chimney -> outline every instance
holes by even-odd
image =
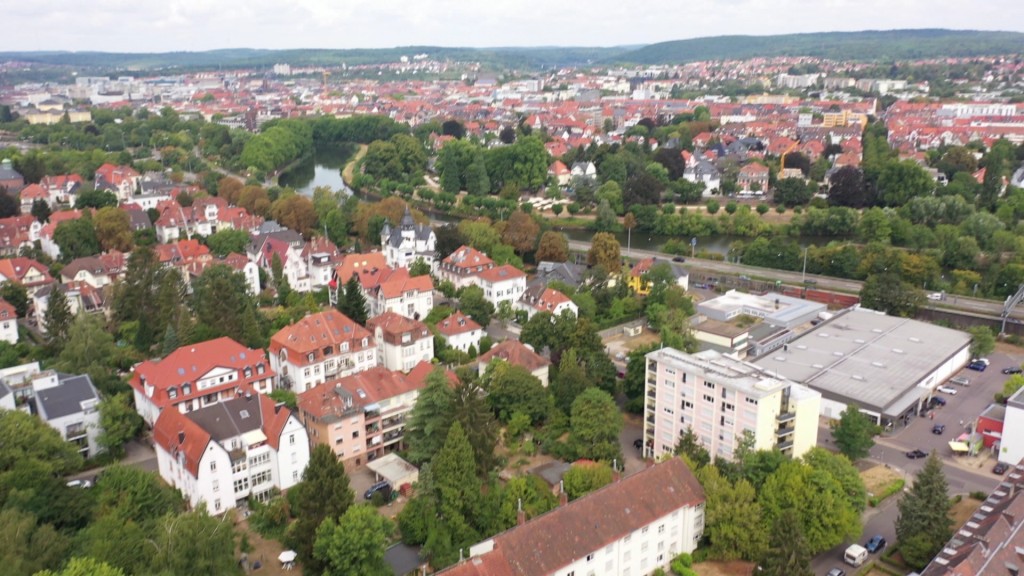
[[[564,482],[560,480],[559,483],[559,505],[564,506],[568,504],[568,496],[564,488]]]
[[[612,468],[612,482],[618,482],[621,478],[621,473],[617,465],[617,459],[613,459]]]
[[[520,526],[524,525],[526,522],[526,516],[525,512],[522,507],[522,502],[521,497],[518,501],[517,520],[517,525]]]

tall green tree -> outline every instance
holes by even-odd
[[[92,219],[87,212],[77,219],[64,221],[58,224],[54,231],[54,241],[60,249],[60,257],[63,262],[69,262],[76,258],[95,255],[101,253],[101,246],[96,234]]]
[[[348,318],[361,325],[365,325],[368,314],[366,300],[362,293],[360,284],[356,274],[353,274],[344,285],[344,295],[338,297],[338,310]]]
[[[295,508],[292,512],[296,520],[287,530],[285,541],[298,555],[304,566],[312,573],[320,574],[325,567],[322,560],[314,554],[314,545],[318,528],[326,518],[339,518],[353,505],[354,498],[344,466],[327,445],[317,444],[312,451],[309,462],[304,470],[301,483],[291,489],[297,492],[290,500],[294,503]]]
[[[131,521],[141,525],[155,521],[168,514],[180,512],[183,508],[184,503],[179,492],[164,484],[158,475],[127,465],[115,464],[106,468],[98,479],[94,492],[96,496],[97,511],[99,515],[113,515],[122,521]]]
[[[794,510],[790,509],[784,511],[772,524],[771,537],[766,554],[760,564],[761,570],[759,574],[766,576],[814,576],[811,567],[812,553],[802,532],[800,519]]]
[[[995,347],[995,337],[991,329],[986,326],[976,326],[968,328],[968,331],[972,337],[970,351],[973,357],[979,357],[984,356],[992,352]]]
[[[831,429],[836,445],[845,456],[854,461],[858,460],[867,456],[871,447],[875,445],[874,438],[880,431],[879,427],[872,422],[867,415],[863,414],[856,405],[851,403],[841,414],[839,420],[831,424]]]
[[[805,453],[802,459],[813,469],[828,472],[834,479],[838,481],[847,500],[857,513],[861,513],[865,510],[867,503],[867,490],[858,470],[845,455],[833,453],[821,447],[816,447]]]
[[[134,403],[129,392],[106,397],[99,404],[101,433],[98,438],[99,444],[116,457],[123,456],[125,444],[139,435],[145,423],[134,407]]]
[[[30,461],[40,464],[47,474],[59,477],[76,471],[81,467],[82,459],[74,446],[64,441],[59,432],[37,418],[22,411],[0,410],[0,446],[4,446],[0,453],[0,475],[10,471],[20,462]]]
[[[46,569],[57,569],[64,559],[69,547],[67,538],[48,524],[40,524],[32,514],[18,509],[10,508],[0,510],[0,561],[3,567],[3,572],[12,576],[31,576],[37,572]]]
[[[891,272],[870,275],[863,284],[860,294],[861,302],[864,307],[885,312],[891,315],[905,317],[912,317],[925,300],[919,289],[902,280],[899,274]]]
[[[494,412],[502,422],[508,422],[514,413],[522,413],[528,415],[534,424],[540,423],[548,413],[549,402],[547,392],[538,378],[521,366],[511,364],[499,359],[494,359],[488,365],[482,379],[482,386],[487,392],[487,400]]]
[[[167,515],[160,521],[152,539],[150,573],[189,574],[233,574],[238,570],[235,552],[235,527],[228,517],[217,518],[209,516],[204,505],[196,511],[175,515]]]
[[[928,458],[909,491],[905,492],[898,503],[899,513],[896,522],[896,534],[904,560],[912,567],[922,569],[942,547],[952,534],[952,521],[949,516],[952,504],[949,498],[947,481],[942,469],[942,463],[934,452]]]
[[[118,353],[113,338],[105,328],[103,318],[93,314],[79,314],[73,321],[68,331],[67,340],[61,352],[55,367],[62,371],[74,374],[87,373],[97,388],[106,395],[125,389],[114,373],[111,363]]]
[[[424,389],[420,391],[415,405],[409,417],[405,438],[408,448],[407,460],[418,466],[429,461],[439,452],[447,436],[455,402],[455,396],[447,376],[442,368],[435,368],[427,377]]]
[[[55,572],[48,570],[36,573],[36,576],[125,576],[125,572],[119,568],[114,567],[107,564],[88,557],[73,557],[69,561],[62,570]]]
[[[551,491],[545,481],[538,476],[531,475],[513,477],[505,485],[501,491],[499,510],[499,523],[500,529],[507,529],[516,525],[520,507],[528,518],[533,518],[554,508],[557,504],[557,499]]]
[[[610,394],[597,388],[589,388],[577,396],[571,407],[570,432],[569,441],[577,457],[606,462],[614,460],[623,461],[618,438],[623,425],[622,415]]]
[[[762,517],[761,507],[757,502],[754,487],[744,479],[739,479],[735,484],[721,474],[717,466],[709,465],[698,470],[696,475],[705,492],[705,534],[710,544],[709,555],[714,558],[724,560],[743,559],[756,561],[762,557],[767,548],[768,532]]]
[[[570,413],[574,401],[581,393],[589,387],[590,382],[584,369],[580,366],[575,349],[569,349],[561,357],[558,367],[557,375],[551,384],[550,390],[555,400],[556,407],[566,414]]]
[[[464,430],[471,430],[469,441],[472,447],[479,474],[484,478],[493,469],[496,463],[495,454],[499,430],[499,425],[487,402],[485,394],[478,384],[474,382],[461,383],[455,388],[452,400],[452,411],[456,420],[461,424]]]
[[[452,563],[457,559],[458,549],[467,547],[479,541],[480,533],[474,522],[479,520],[482,497],[471,445],[460,423],[454,422],[450,428],[444,445],[430,463],[431,493],[423,496],[433,499],[440,516],[441,532],[448,536],[445,540],[433,542],[429,540],[425,549],[430,555],[432,565],[440,567]]]
[[[70,328],[74,318],[71,313],[69,303],[63,290],[55,282],[51,287],[50,293],[45,311],[43,325],[46,330],[47,343],[55,350],[60,351],[67,341]]]
[[[384,557],[389,537],[393,529],[392,523],[371,506],[363,504],[352,506],[337,520],[331,517],[326,518],[317,530],[314,548],[314,555],[324,567],[322,574],[326,576],[346,576],[352,574],[371,576],[389,576],[393,572]]]
[[[469,316],[480,325],[486,328],[489,324],[495,312],[495,308],[493,304],[485,299],[483,289],[475,285],[464,288],[459,296],[459,309],[465,314]]]
[[[7,281],[0,284],[0,298],[2,298],[14,307],[18,318],[23,317],[27,314],[29,300],[26,288],[22,285],[16,282]]]
[[[609,463],[598,462],[596,463],[577,463],[572,465],[569,470],[565,472],[562,479],[564,488],[570,500],[574,500],[611,483],[613,479],[613,472]]]
[[[200,277],[192,282],[193,291],[191,302],[197,324],[196,330],[205,340],[225,336],[251,347],[262,347],[263,337],[260,330],[255,303],[247,290],[246,280],[242,274],[225,265],[217,264],[206,269]]]

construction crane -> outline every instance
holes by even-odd
[[[784,172],[785,168],[784,164],[786,156],[797,148],[800,142],[793,142],[781,155],[780,159],[779,176],[781,178]]]
[[[322,72],[322,96],[324,99],[327,95],[328,91],[327,85],[328,87],[328,79],[330,75],[329,71],[325,69]]]

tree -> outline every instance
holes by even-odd
[[[125,576],[125,572],[118,568],[113,567],[107,564],[88,557],[75,557],[70,559],[63,569],[58,572],[47,570],[35,573],[35,576]]]
[[[502,232],[501,238],[504,243],[512,246],[521,257],[526,253],[532,251],[536,245],[538,236],[540,232],[540,228],[536,221],[531,216],[520,210],[517,210],[511,214]]]
[[[903,206],[912,198],[924,196],[931,193],[935,188],[935,183],[931,176],[919,165],[913,160],[893,161],[886,163],[878,178],[878,200],[880,204],[893,207]]]
[[[601,461],[622,460],[618,438],[623,425],[622,417],[614,400],[608,392],[595,388],[589,388],[580,394],[572,404],[571,412],[569,441],[578,457]]]
[[[127,212],[117,207],[104,207],[97,211],[93,219],[93,224],[97,240],[104,251],[115,250],[125,252],[131,250],[134,238],[131,226],[130,218]]]
[[[106,330],[101,316],[90,314],[79,314],[73,321],[69,329],[66,342],[54,367],[65,372],[75,374],[87,373],[102,393],[111,394],[121,388],[120,383],[113,374],[110,360],[117,357],[117,349],[112,335]]]
[[[541,235],[537,250],[534,257],[535,261],[540,262],[546,261],[553,262],[567,262],[569,255],[569,247],[567,237],[562,233],[554,231],[546,231]]]
[[[0,509],[0,560],[4,569],[4,573],[13,576],[31,576],[40,570],[57,568],[63,560],[70,545],[66,538],[48,524],[39,524],[33,514],[14,508]]]
[[[621,267],[620,261],[621,261],[620,245],[617,239],[610,233],[601,232],[594,235],[591,241],[591,247],[587,255],[587,262],[588,266],[600,266],[609,274],[618,274]]]
[[[317,215],[312,202],[308,196],[293,193],[281,197],[272,204],[270,211],[274,219],[284,226],[299,233],[308,238],[317,223]]]
[[[811,565],[812,554],[804,537],[798,515],[795,510],[789,509],[784,511],[772,524],[771,536],[766,554],[760,564],[761,570],[759,574],[766,576],[813,576]]]
[[[544,419],[548,412],[549,401],[547,392],[538,378],[521,366],[510,364],[502,359],[493,359],[488,365],[481,380],[482,386],[487,392],[487,400],[494,412],[502,422],[508,422],[514,413],[522,413],[529,416],[533,424],[538,424]]]
[[[577,462],[572,465],[569,470],[565,472],[562,479],[564,489],[570,500],[574,500],[611,483],[613,479],[613,472],[609,464],[598,462]]]
[[[95,255],[101,252],[101,247],[91,218],[87,213],[77,219],[60,222],[54,231],[54,241],[60,249],[61,260],[67,262],[80,257]]]
[[[430,265],[422,258],[417,258],[411,265],[409,268],[409,273],[410,277],[414,277],[430,275],[431,271]]]
[[[756,493],[753,486],[745,479],[738,479],[735,484],[721,474],[717,466],[708,465],[699,469],[696,475],[705,493],[705,533],[710,543],[709,555],[714,558],[725,560],[741,559],[752,560],[760,559],[767,548],[768,533],[762,518],[762,511],[756,500]]]
[[[457,550],[479,541],[480,533],[474,523],[483,520],[480,507],[481,497],[480,483],[476,476],[477,467],[474,461],[472,448],[460,422],[453,422],[448,432],[444,445],[431,461],[427,490],[422,497],[430,499],[440,515],[433,540],[428,539],[424,549],[430,556],[432,566],[442,567],[457,559]]]
[[[898,503],[899,513],[896,522],[896,533],[904,559],[910,566],[918,569],[923,568],[942,547],[952,534],[952,521],[948,515],[952,505],[949,497],[947,484],[942,468],[942,463],[933,451],[917,475],[911,488],[901,498]]]
[[[976,358],[984,356],[992,352],[995,346],[995,337],[990,328],[986,326],[972,326],[968,330],[972,337],[972,342],[970,348],[971,355]]]
[[[543,479],[536,475],[530,475],[512,477],[506,483],[500,494],[500,505],[498,523],[501,529],[507,529],[516,525],[520,508],[529,519],[556,508],[557,500]]]
[[[178,515],[167,515],[159,523],[151,540],[152,557],[149,573],[188,574],[232,574],[238,569],[235,554],[235,530],[229,517],[216,518],[208,515],[205,505],[196,510]]]
[[[874,436],[880,432],[879,428],[864,414],[860,412],[859,407],[851,403],[842,413],[839,420],[830,426],[836,444],[840,451],[851,460],[855,461],[867,456],[874,443]]]
[[[112,207],[118,205],[118,198],[113,192],[106,190],[86,190],[78,194],[75,204],[75,208],[81,210],[87,208],[92,208],[99,209],[105,207]]]
[[[112,515],[122,522],[133,522],[140,525],[157,520],[166,515],[181,512],[184,503],[178,491],[165,485],[156,474],[129,465],[115,464],[105,468],[103,474],[98,478],[94,492],[96,496],[97,512],[100,516]]]
[[[485,477],[494,468],[496,461],[494,452],[498,440],[499,426],[487,401],[484,391],[474,382],[465,382],[460,384],[455,388],[452,400],[452,412],[455,420],[461,424],[464,430],[472,430],[469,439],[480,476]]]
[[[618,225],[618,219],[615,211],[606,199],[601,199],[598,205],[595,218],[592,224],[593,229],[599,232],[610,232],[615,230]]]
[[[786,178],[776,182],[773,198],[775,203],[791,207],[808,203],[811,199],[813,195],[813,189],[807,185],[803,179],[799,178]]]
[[[575,349],[569,348],[560,358],[557,375],[551,385],[551,392],[554,397],[556,406],[565,414],[569,414],[576,398],[591,384],[584,369],[580,366]]]
[[[393,528],[392,523],[371,506],[364,504],[350,507],[337,521],[332,517],[327,517],[317,530],[314,546],[314,555],[324,567],[322,574],[326,576],[339,576],[351,574],[358,574],[370,576],[389,576],[393,572],[383,557]]]
[[[408,449],[407,460],[418,466],[430,461],[443,445],[451,422],[455,397],[447,376],[442,368],[435,368],[427,377],[424,388],[420,391],[415,405],[410,414],[405,439]]]
[[[291,489],[298,492],[289,499],[294,505],[293,515],[296,519],[286,532],[285,541],[296,552],[306,568],[312,573],[320,574],[324,567],[322,561],[314,552],[314,543],[318,528],[326,518],[339,518],[353,505],[354,498],[343,463],[334,454],[330,447],[324,444],[317,444],[311,452],[309,462],[304,470],[301,483]]]
[[[483,327],[488,326],[495,311],[493,304],[484,298],[484,290],[478,286],[473,285],[463,289],[459,297],[459,309]]]
[[[196,331],[203,340],[226,336],[250,347],[261,347],[263,338],[259,329],[259,323],[254,302],[248,291],[246,280],[242,274],[225,265],[217,264],[207,268],[200,277],[192,281],[193,292],[191,302],[197,323]]]
[[[1024,375],[1016,374],[1011,376],[1005,381],[1001,392],[997,393],[995,397],[997,402],[1003,403],[1017,392],[1020,388],[1024,387]]]
[[[30,214],[40,223],[45,223],[49,221],[52,211],[48,202],[41,199],[37,199],[33,201]]]
[[[99,444],[116,457],[124,455],[124,445],[129,441],[137,437],[143,428],[144,422],[136,411],[130,394],[125,393],[107,397],[100,402],[100,426],[102,430],[98,438]]]
[[[344,296],[338,298],[338,310],[347,317],[360,325],[365,325],[367,320],[368,314],[366,301],[361,289],[357,274],[353,274],[344,285]]]
[[[50,286],[50,294],[45,312],[43,325],[46,331],[47,343],[56,350],[61,350],[68,337],[68,333],[73,319],[67,298],[60,286],[56,283]]]
[[[694,470],[699,470],[708,465],[711,460],[710,454],[699,438],[694,432],[691,427],[688,426],[685,432],[680,435],[673,452],[676,455],[684,457]]]
[[[891,315],[905,317],[912,317],[923,302],[924,298],[918,289],[906,282],[902,281],[900,276],[892,272],[870,275],[863,285],[860,293],[861,303],[864,307],[885,312]]]
[[[24,317],[28,310],[28,294],[26,288],[18,282],[6,281],[0,284],[0,297],[14,307],[18,317]]]
[[[18,410],[0,410],[0,445],[3,449],[0,453],[0,476],[12,470],[18,463],[30,461],[41,466],[44,473],[59,477],[76,471],[81,467],[82,458],[73,445],[64,441],[59,432],[34,416]]]
[[[245,254],[250,238],[247,230],[235,229],[222,229],[206,238],[206,244],[214,255],[221,258],[225,257],[229,254],[234,253]]]
[[[828,201],[831,206],[841,206],[853,208],[860,208],[870,205],[873,200],[861,169],[854,166],[845,166],[835,171],[830,180],[830,187],[828,193]]]

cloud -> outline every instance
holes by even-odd
[[[5,34],[0,39],[0,50],[91,50],[145,52],[243,47],[264,48],[369,48],[414,45],[470,46],[506,46],[573,45],[603,46],[652,43],[667,40],[731,34],[771,34],[841,30],[928,28],[1024,30],[1024,4],[1016,0],[986,0],[979,2],[947,0],[727,0],[704,4],[669,0],[647,0],[637,3],[618,0],[476,0],[214,0],[94,0],[84,4],[77,0],[36,0],[12,3],[4,8]]]

